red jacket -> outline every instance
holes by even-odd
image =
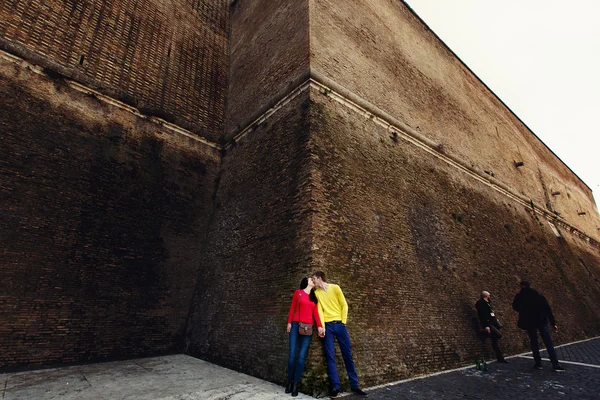
[[[313,316],[318,328],[319,327],[323,327],[319,316],[317,304],[313,303],[309,298],[309,297],[304,290],[299,289],[295,291],[288,316],[288,323],[295,322],[301,322],[309,324],[313,324]]]

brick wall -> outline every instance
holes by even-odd
[[[283,0],[256,0],[254,1],[239,1],[232,7],[231,18],[231,46],[230,79],[227,114],[227,133],[239,125],[244,125],[253,114],[267,105],[280,91],[285,90],[290,83],[309,68],[308,0],[293,1]]]
[[[100,101],[95,97],[75,91],[63,81],[32,72],[36,68],[0,57],[0,132],[2,139],[0,153],[0,306],[0,370],[149,355],[181,350],[200,255],[202,251],[220,159],[216,149]]]
[[[588,235],[600,240],[600,218],[590,189],[540,141],[532,133],[515,115],[511,113],[425,25],[400,1],[378,0],[369,1],[351,0],[342,2],[333,0],[312,0],[310,6],[310,30],[311,68],[315,69],[359,96],[369,101],[428,138],[440,144],[444,151],[455,156],[481,172],[485,171],[517,192],[533,200],[538,206],[558,213]],[[514,161],[525,163],[521,168],[515,167]]]
[[[600,314],[595,306],[600,296],[600,252],[597,246],[563,231],[564,239],[557,239],[545,221],[534,216],[529,209],[408,142],[391,136],[389,131],[328,97],[313,91],[310,123],[314,165],[314,196],[319,198],[313,218],[312,242],[314,267],[326,271],[329,281],[340,284],[349,303],[349,328],[359,376],[366,385],[386,382],[473,362],[482,349],[473,328],[474,304],[482,290],[491,291],[497,313],[506,326],[501,344],[508,354],[527,349],[527,338],[515,327],[517,315],[510,309],[520,279],[528,279],[548,297],[562,331],[554,336],[557,344],[600,334]],[[317,353],[312,359],[316,369],[322,362]],[[489,342],[486,351],[490,357]]]
[[[101,0],[80,2],[63,0],[7,0],[0,3],[0,43],[1,47],[28,59],[36,58],[36,63],[53,68],[70,77],[90,84],[141,109],[144,113],[157,115],[191,129],[201,135],[215,138],[223,132],[227,74],[229,1],[169,0]]]
[[[2,136],[0,195],[1,218],[0,347],[0,369],[5,369],[148,355],[180,350],[235,369],[278,382],[285,380],[287,352],[285,322],[291,296],[303,275],[314,269],[325,269],[331,282],[341,285],[350,304],[349,324],[358,371],[363,386],[470,363],[481,348],[474,332],[473,305],[482,289],[493,292],[497,311],[507,326],[502,344],[508,353],[524,350],[527,340],[516,330],[510,304],[520,279],[530,279],[550,300],[562,329],[555,338],[558,343],[599,334],[600,318],[594,307],[600,297],[600,254],[596,243],[588,243],[564,230],[560,240],[532,210],[453,167],[316,91],[302,93],[232,144],[222,158],[215,145],[173,131],[73,89],[60,75],[84,83],[214,140],[223,132],[229,26],[228,2],[142,1],[48,2],[8,0],[0,5],[0,46],[47,69],[0,57],[0,132]],[[442,150],[480,171],[487,170],[502,182],[546,208],[561,211],[568,221],[596,238],[598,218],[589,189],[540,142],[399,1],[296,1],[238,2],[233,6],[227,116],[229,132],[278,99],[292,81],[312,67],[443,146]],[[303,390],[322,390],[327,382],[319,341],[313,340]],[[517,159],[526,162],[519,170],[513,166]]]
[[[238,370],[271,380],[283,381],[287,356],[286,320],[293,292],[310,269],[311,234],[310,217],[310,165],[308,155],[308,94],[298,97],[236,144],[224,158],[216,199],[217,205],[210,225],[206,250],[201,260],[197,288],[188,325],[186,353]]]

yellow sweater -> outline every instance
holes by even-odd
[[[318,300],[318,307],[320,316],[324,322],[329,322],[338,320],[345,324],[346,324],[348,312],[348,305],[340,287],[334,284],[328,284],[327,290],[325,291],[320,288],[315,289],[315,294]]]

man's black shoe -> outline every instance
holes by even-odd
[[[329,395],[330,398],[334,398],[337,397],[340,391],[339,387],[338,389],[335,389],[331,390],[330,394]]]
[[[509,363],[509,361],[505,359],[500,359],[496,361],[499,363],[505,363],[505,364]]]
[[[539,370],[543,370],[543,368],[541,364],[535,364],[533,368]]]
[[[286,386],[285,393],[291,393],[292,391],[292,387],[294,382],[291,380],[289,380]]]
[[[557,365],[553,367],[553,370],[556,372],[564,372],[565,370],[566,369],[559,365]]]
[[[363,391],[359,388],[358,387],[356,388],[352,388],[351,391],[355,394],[359,396],[367,397],[368,395],[367,393]]]

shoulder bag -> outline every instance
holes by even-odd
[[[301,322],[299,322],[299,328],[298,326],[299,333],[300,335],[307,336],[311,336],[313,333],[313,326],[314,325]],[[298,302],[295,310],[294,313],[295,314],[299,306],[301,297],[302,297],[302,293],[300,293],[299,296]]]

